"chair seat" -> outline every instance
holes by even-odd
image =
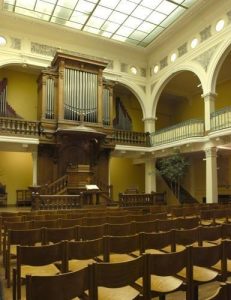
[[[215,223],[219,225],[222,224],[227,223],[227,219],[225,218],[218,218],[220,219],[215,219]]]
[[[214,279],[218,276],[218,272],[207,268],[195,266],[193,266],[193,280],[199,282],[208,282]],[[186,278],[186,269],[184,268],[177,274],[180,276],[184,278]]]
[[[35,266],[23,265],[21,268],[21,278],[25,278],[27,276],[25,275],[40,276],[51,276],[56,275],[60,273],[60,270],[54,265],[56,264],[48,264],[50,265],[40,266]]]
[[[217,270],[221,270],[221,261],[220,261],[214,265],[213,268]],[[227,271],[230,272],[231,272],[231,260],[229,259],[227,259]]]
[[[218,240],[209,241],[205,241],[207,240],[203,241],[203,246],[209,247],[212,246],[216,245],[221,243],[221,239],[216,239]]]
[[[201,220],[201,222],[200,222],[202,226],[209,226],[213,224],[213,221],[211,220]]]
[[[145,253],[152,254],[163,254],[166,253],[162,251],[157,249],[147,249],[146,248]]]
[[[111,288],[99,287],[98,290],[98,300],[123,300],[132,299],[136,298],[139,294],[139,291],[130,286],[124,286],[126,287],[116,288]]]
[[[121,262],[130,261],[134,259],[135,258],[128,254],[117,254],[111,253],[110,256],[110,262],[114,263],[119,262]]]
[[[95,262],[96,261],[92,259],[84,260],[78,260],[72,259],[74,260],[69,260],[68,265],[68,270],[71,272],[77,271],[83,269],[89,265],[87,264],[91,264]]]
[[[173,276],[163,276],[151,275],[151,291],[159,293],[165,293],[172,292],[176,290],[183,284],[183,280],[177,278]],[[140,286],[142,286],[142,278],[141,278],[136,281],[136,283]]]

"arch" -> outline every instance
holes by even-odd
[[[193,62],[190,62],[190,64],[185,64],[177,66],[173,69],[168,71],[157,83],[153,90],[151,98],[153,99],[153,105],[151,109],[151,116],[156,116],[156,110],[159,99],[162,92],[164,88],[170,80],[180,72],[189,71],[195,74],[199,79],[201,83],[202,93],[203,94],[204,93],[204,89],[206,85],[206,74],[202,67],[198,64]]]
[[[227,39],[224,43],[223,42],[219,48],[218,46],[218,48],[215,55],[213,57],[209,66],[208,71],[208,75],[207,88],[206,86],[207,92],[211,92],[210,91],[214,93],[216,92],[216,84],[218,75],[223,63],[225,60],[228,54],[231,50],[231,43],[230,39]]]
[[[136,97],[141,107],[142,113],[144,117],[145,111],[144,101],[141,99],[146,99],[146,95],[144,91],[142,91],[141,87],[140,87],[136,84],[134,84],[131,80],[129,81],[128,79],[120,77],[118,78],[116,77],[116,82],[117,82],[129,89]],[[115,79],[113,78],[108,77],[108,79],[114,80],[115,82]],[[107,78],[107,75],[105,73],[105,78]]]

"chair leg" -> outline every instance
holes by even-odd
[[[159,296],[159,300],[165,300],[165,294],[163,294]]]
[[[17,283],[16,278],[16,270],[17,269],[13,268],[13,282],[12,295],[12,299],[15,300],[16,300],[16,281]]]
[[[193,288],[193,293],[194,291],[193,298],[194,300],[198,300],[198,286],[196,283]]]

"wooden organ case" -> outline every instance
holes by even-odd
[[[96,184],[100,181],[108,185],[108,172],[109,150],[103,147],[103,142],[106,135],[113,127],[113,88],[111,83],[107,82],[103,79],[103,71],[109,62],[57,52],[49,68],[41,72],[38,81],[38,120],[40,120],[43,133],[38,150],[38,184],[42,185],[51,183],[66,175],[67,175],[68,187],[71,192],[82,189],[85,184]]]

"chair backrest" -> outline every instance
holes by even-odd
[[[74,259],[81,260],[93,259],[98,256],[103,255],[104,255],[104,243],[105,243],[103,238],[99,238],[99,239],[92,240],[78,241],[68,241],[67,246],[67,252],[68,260]]]
[[[224,239],[229,238],[227,239],[231,239],[231,224],[229,223],[224,223],[226,224],[222,224],[222,238]]]
[[[50,242],[55,243],[59,242],[63,240],[77,240],[77,227],[75,226],[71,226],[73,227],[59,228],[45,228],[44,233],[44,238],[45,244],[49,244]]]
[[[107,223],[107,218],[106,216],[103,216],[99,217],[83,217],[82,220],[82,224],[86,226],[90,226],[99,225]]]
[[[174,235],[173,231],[165,231],[167,232],[155,233],[144,233],[146,232],[140,233],[141,243],[141,253],[145,253],[145,250],[149,249],[153,249],[160,250],[165,247],[170,246],[172,251],[174,240]]]
[[[217,225],[215,226],[199,226],[199,245],[201,245],[202,246],[204,241],[206,241],[213,242],[218,240],[222,238],[222,225]]]
[[[54,219],[56,220],[34,220],[33,223],[33,228],[39,228],[43,227],[50,228],[56,228],[61,226],[59,226],[60,222],[59,219]]]
[[[176,229],[180,227],[179,226],[178,220],[180,219],[170,219],[166,220],[158,220],[157,225],[157,230],[160,232],[168,231],[172,229]]]
[[[63,272],[67,272],[67,242],[63,241],[58,243],[50,245],[34,246],[17,246],[17,269],[20,270],[21,266],[22,265],[37,266],[41,266],[50,264],[59,261],[61,261],[61,271]]]
[[[106,223],[106,229],[107,235],[114,236],[124,236],[133,234],[135,232],[134,223],[135,222],[131,222],[131,223],[112,224],[108,223],[107,225]]]
[[[166,220],[167,218],[167,212],[161,212],[159,213],[151,213],[150,218],[150,220]]]
[[[77,297],[81,298],[85,291],[89,289],[89,279],[88,270],[89,269],[85,268],[77,271],[61,274],[54,276],[32,276],[26,275],[26,299],[29,300],[69,300]]]
[[[79,226],[77,227],[78,233],[77,232],[78,238],[78,240],[93,240],[98,238],[102,238],[106,233],[106,225],[104,224],[100,225],[92,226]]]
[[[190,245],[194,243],[198,243],[199,241],[199,229],[197,226],[196,228],[179,230],[175,229],[173,231],[174,246],[173,251],[177,250],[176,249],[176,245],[181,245],[186,246]]]
[[[130,217],[132,220],[133,221],[142,222],[146,222],[151,221],[151,217],[150,219],[151,215],[149,214],[146,214],[142,215],[130,215]]]
[[[148,286],[147,279],[147,255],[143,255],[139,257],[130,261],[123,262],[117,263],[94,263],[91,265],[89,265],[90,273],[92,280],[92,287],[89,292],[90,299],[98,300],[98,287],[117,288],[127,286],[133,284],[137,279],[142,278],[143,280],[143,286],[144,288],[142,292],[143,296],[143,299],[149,299],[148,295],[147,286]]]
[[[8,232],[8,245],[24,245],[31,246],[36,244],[37,243],[43,244],[44,242],[44,228],[39,228],[37,229],[33,229],[15,230],[9,229]]]
[[[184,229],[191,229],[199,226],[200,225],[200,221],[199,217],[191,217],[189,218],[179,218],[178,223],[179,221],[179,228]]]
[[[133,223],[135,228],[135,233],[146,232],[157,232],[157,221],[141,221],[143,222],[138,221],[134,221]]]
[[[105,254],[105,259],[106,261],[110,261],[110,255],[111,253],[124,254],[129,254],[135,251],[139,250],[141,253],[140,244],[141,246],[140,237],[137,233],[133,235],[121,236],[105,236],[104,238],[105,244],[104,242]]]
[[[74,226],[80,225],[84,225],[82,223],[82,218],[70,219],[71,218],[63,219],[61,217],[60,222],[60,227],[62,228]]]
[[[130,222],[132,221],[132,217],[131,219],[130,215],[126,215],[116,216],[109,215],[111,216],[107,216],[107,223],[114,224],[120,224]]]

